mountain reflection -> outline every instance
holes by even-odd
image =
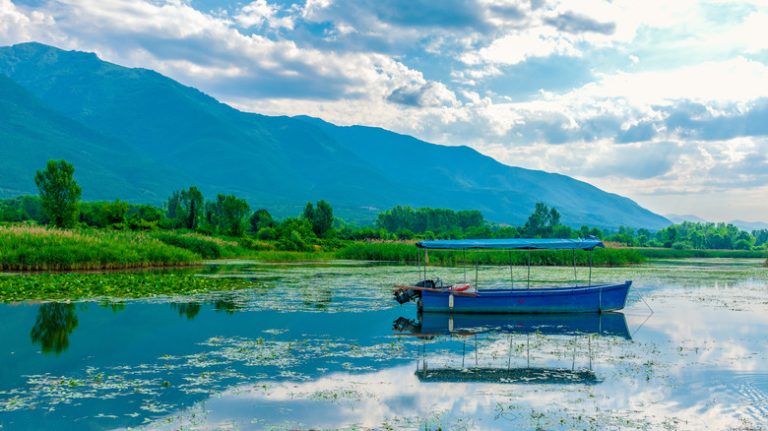
[[[40,343],[43,353],[48,353],[53,352],[58,354],[66,350],[69,345],[69,336],[78,325],[78,319],[75,310],[75,305],[68,303],[47,303],[41,305],[38,310],[36,321],[30,333],[30,336],[33,343]]]

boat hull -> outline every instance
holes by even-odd
[[[522,313],[526,314],[547,313],[579,313],[602,312],[620,310],[625,307],[628,292],[632,282],[628,281],[620,284],[607,284],[581,287],[518,289],[491,289],[478,291],[476,296],[454,295],[447,291],[421,291],[421,311],[426,312],[469,313]]]

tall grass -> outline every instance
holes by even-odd
[[[528,251],[457,251],[429,250],[429,265],[452,266],[467,264],[496,265],[527,265],[529,257],[531,265],[544,266],[557,266],[572,265],[574,257],[577,265],[587,265],[591,254],[593,265],[598,266],[619,266],[643,263],[644,258],[636,249],[596,249],[592,252],[563,250]],[[354,243],[336,252],[336,257],[341,259],[387,261],[413,263],[423,259],[423,250],[417,249],[413,244],[399,243]]]
[[[637,248],[636,250],[642,255],[647,258],[656,259],[671,258],[669,259],[686,258],[766,258],[768,254],[766,251],[748,250],[708,250],[690,249],[682,250],[662,248]]]
[[[183,235],[172,233],[161,233],[155,235],[155,238],[166,244],[176,247],[191,251],[207,259],[215,259],[221,257],[222,253],[222,246],[216,242],[189,235]]]
[[[153,234],[153,236],[164,243],[194,252],[206,259],[231,258],[253,258],[257,256],[259,250],[270,249],[270,244],[252,240],[246,237],[235,240],[219,237],[210,236],[198,233],[188,232],[161,232]]]
[[[265,262],[278,263],[294,263],[320,261],[327,261],[339,258],[334,252],[324,252],[320,251],[312,252],[276,251],[262,251],[254,254],[252,257],[257,260]]]
[[[131,232],[121,232],[91,229],[85,230],[64,230],[24,225],[0,226],[0,271],[114,269],[159,266],[173,266],[191,264],[199,261],[201,257],[195,253],[165,244],[147,234]]]

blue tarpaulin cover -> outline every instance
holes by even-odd
[[[428,249],[516,249],[539,250],[592,250],[596,247],[604,247],[604,245],[599,239],[537,239],[513,238],[515,239],[479,239],[457,240],[443,240],[421,241],[416,243],[416,247]]]

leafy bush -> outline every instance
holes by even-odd
[[[271,227],[266,227],[259,230],[257,235],[258,239],[267,241],[270,240],[275,240],[278,238],[278,234],[277,230]]]
[[[154,236],[159,240],[166,244],[170,245],[191,251],[207,259],[213,259],[221,257],[222,253],[221,246],[215,242],[206,240],[201,238],[190,235],[183,235],[171,233],[161,233]]]
[[[277,244],[277,249],[285,251],[309,251],[313,249],[304,240],[299,232],[295,230],[292,230],[289,235],[281,237]]]

